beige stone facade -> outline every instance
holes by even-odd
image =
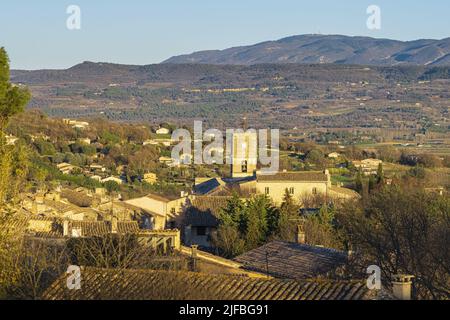
[[[257,168],[257,160],[258,148],[257,135],[256,131],[246,131],[248,132],[236,133],[233,134],[232,145],[232,150],[231,155],[232,159],[231,172],[233,178],[242,178],[249,177],[253,176]]]
[[[158,195],[149,194],[145,197],[133,199],[126,201],[126,203],[141,209],[145,211],[150,214],[154,218],[153,227],[154,230],[162,230],[166,228],[168,224],[174,224],[177,218],[182,211],[182,209],[186,202],[186,197],[182,197],[169,199]]]
[[[327,195],[330,187],[331,187],[331,177],[328,171],[323,172],[284,172],[273,175],[257,175],[256,188],[256,193],[266,195],[271,198],[276,205],[280,205],[283,201],[286,191],[287,190],[295,200],[298,200],[305,196],[318,195]]]

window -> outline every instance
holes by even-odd
[[[78,238],[82,237],[82,229],[80,228],[73,228],[72,231],[72,237],[74,238]]]
[[[271,188],[267,187],[265,189],[265,194],[268,195],[270,194],[270,189]]]
[[[176,222],[174,221],[170,221],[168,224],[169,229],[173,230],[176,229]]]
[[[317,188],[313,188],[312,193],[314,194],[312,195],[317,195],[318,193],[318,192]]]
[[[292,188],[289,188],[289,192],[292,196],[293,195],[295,194],[295,190],[294,187],[290,187]]]
[[[170,213],[173,215],[177,214],[176,213],[176,209],[175,208],[171,208]]]
[[[196,230],[197,236],[206,236],[206,227],[197,227]]]
[[[248,171],[248,163],[247,161],[243,161],[242,163],[242,167],[241,169],[242,173],[247,173]]]

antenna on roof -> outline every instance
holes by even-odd
[[[242,124],[244,132],[245,131],[247,131],[248,126],[247,117],[244,117],[243,120]]]

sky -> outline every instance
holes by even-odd
[[[127,0],[2,0],[0,8],[0,47],[5,47],[9,54],[12,69],[54,69],[67,68],[84,61],[105,62],[142,65],[162,62],[172,56],[203,50],[220,49],[243,45],[249,45],[269,40],[275,40],[289,36],[304,34],[336,34],[366,36],[404,40],[412,40],[421,38],[438,39],[450,37],[450,0],[413,1],[409,0],[238,0]],[[369,30],[366,23],[369,16],[366,11],[369,5],[378,5],[381,11],[381,30]],[[81,11],[81,30],[68,30],[66,23],[70,15],[66,11],[70,5],[77,5]]]

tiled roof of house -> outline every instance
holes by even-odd
[[[64,213],[73,210],[78,209],[80,208],[72,204],[63,202],[61,201],[56,201],[44,199],[44,203],[45,205],[54,209],[61,213]]]
[[[107,221],[71,221],[72,229],[81,229],[83,233],[81,233],[83,237],[90,237],[101,236],[106,235],[111,233],[111,223]],[[139,232],[139,224],[135,221],[119,221],[117,224],[117,233],[122,234],[130,234]]]
[[[27,228],[29,219],[24,215],[20,214],[13,218],[14,219],[9,219],[7,223],[3,223],[2,225],[3,231],[19,233],[23,231]]]
[[[278,278],[299,279],[304,279],[327,275],[332,272],[345,263],[347,257],[346,253],[326,248],[279,241],[274,241],[265,245],[255,249],[235,258],[236,261],[242,264],[244,269],[265,273]]]
[[[327,182],[329,177],[323,172],[303,171],[305,172],[280,172],[273,175],[257,175],[257,182],[279,182],[283,181],[314,182]]]
[[[4,227],[18,234],[22,234],[35,237],[48,238],[56,238],[63,237],[63,220],[56,218],[30,217],[24,215],[20,215],[14,219],[11,219],[10,223]],[[111,233],[111,222],[107,221],[70,221],[71,229],[80,229],[83,237],[103,236]],[[140,233],[139,225],[137,221],[118,221],[117,226],[117,233],[122,234],[129,234]]]
[[[375,293],[368,290],[365,281],[301,280],[303,281],[252,278],[243,276],[202,274],[198,273],[144,270],[122,270],[83,268],[81,272],[82,281],[80,290],[67,290],[67,275],[63,275],[48,288],[43,295],[43,299],[50,300],[104,300],[108,299],[125,300],[151,300],[172,299],[185,300],[189,299],[202,300],[251,300],[255,301],[262,300],[360,300],[365,299],[369,300],[378,298]]]
[[[22,213],[9,220],[8,223],[2,225],[3,230],[7,232],[12,232],[18,236],[27,235],[35,237],[58,237],[60,234],[60,228],[58,228],[58,225],[62,220],[56,218],[36,217],[30,217]]]
[[[164,195],[152,194],[148,194],[146,197],[156,200],[164,202],[169,202],[180,199],[181,197],[178,195],[171,195],[173,194],[168,195]]]
[[[221,183],[219,181],[217,178],[214,178],[194,186],[194,190],[195,194],[202,195],[206,195],[217,190],[217,189],[222,187]]]
[[[184,225],[198,226],[215,227],[218,225],[218,217],[220,214],[220,210],[226,206],[228,200],[233,197],[200,196],[197,196],[186,209],[183,222]]]

